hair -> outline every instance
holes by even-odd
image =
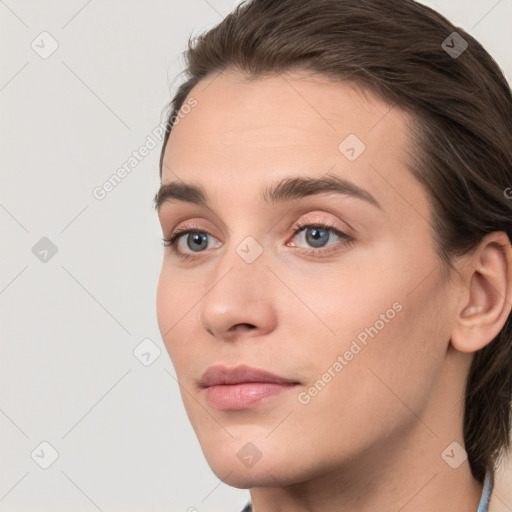
[[[473,37],[435,11],[412,0],[245,0],[219,24],[196,38],[190,37],[186,53],[186,77],[171,102],[160,159],[160,177],[166,144],[184,101],[198,83],[213,74],[231,70],[253,78],[297,70],[308,70],[338,82],[342,81],[370,91],[389,104],[408,114],[411,119],[410,133],[412,148],[408,169],[425,188],[431,201],[433,240],[444,271],[453,267],[451,258],[469,253],[489,233],[503,230],[512,241],[512,101],[510,87],[497,63]],[[490,343],[475,353],[465,386],[463,431],[465,447],[473,476],[482,483],[487,472],[494,476],[500,458],[510,449],[512,414],[512,313],[501,330]],[[446,45],[453,48],[461,36],[469,46],[459,55],[449,54]]]

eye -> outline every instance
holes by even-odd
[[[322,248],[340,244],[327,244],[331,239],[333,233],[335,238],[340,238],[342,245],[347,245],[353,242],[353,238],[348,235],[337,228],[335,224],[311,223],[300,223],[293,228],[294,236],[301,235],[297,238],[303,242],[312,246],[312,249],[306,251],[306,254],[313,255],[326,255],[339,250],[339,247],[325,250]],[[288,243],[287,246],[295,246],[295,244]]]
[[[300,250],[308,255],[319,256],[324,256],[340,250],[340,245],[347,246],[355,240],[337,228],[335,224],[313,223],[300,223],[293,228],[294,239],[298,235],[302,243],[310,244],[312,247]],[[164,246],[169,246],[174,254],[181,260],[195,259],[200,257],[200,253],[209,248],[208,237],[215,238],[198,226],[184,226],[179,228],[167,239],[163,239]],[[342,241],[337,244],[327,244],[331,239],[332,235]],[[288,243],[287,247],[294,247],[297,245]],[[221,244],[216,238],[219,243],[215,246],[217,247]],[[182,239],[184,243],[180,246]],[[191,251],[191,254],[185,251]]]
[[[174,254],[183,260],[188,259],[194,259],[196,256],[184,252],[179,247],[181,239],[183,237],[186,249],[195,252],[202,252],[202,250],[208,248],[208,236],[213,236],[196,226],[184,226],[179,228],[173,233],[171,237],[167,239],[163,239],[164,246],[169,246]]]

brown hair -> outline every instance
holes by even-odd
[[[160,159],[161,176],[165,148],[170,132],[183,104],[193,87],[208,76],[229,69],[254,77],[297,69],[311,70],[335,81],[347,81],[369,90],[412,116],[411,132],[414,151],[411,155],[410,171],[426,188],[432,201],[433,237],[444,270],[451,267],[451,257],[468,253],[487,233],[503,230],[512,241],[512,199],[508,197],[512,183],[512,100],[510,88],[496,62],[474,38],[433,10],[411,0],[253,0],[243,2],[219,24],[194,40],[190,37],[187,58],[186,80],[178,89],[172,101]],[[508,316],[505,326],[493,341],[476,353],[466,383],[464,423],[463,428],[465,447],[473,476],[481,483],[488,470],[492,475],[503,453],[509,449],[512,414],[512,315]],[[459,56],[449,50],[464,50],[464,39],[468,46]]]

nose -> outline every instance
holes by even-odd
[[[253,338],[265,335],[274,330],[277,323],[277,298],[274,294],[278,292],[276,279],[266,265],[267,261],[263,254],[250,263],[233,248],[227,250],[220,260],[216,270],[210,275],[211,283],[208,291],[200,304],[200,318],[203,328],[213,337],[223,340],[233,340],[239,338]]]

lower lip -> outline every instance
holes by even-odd
[[[221,410],[240,410],[248,408],[264,400],[281,394],[293,388],[296,384],[288,384],[270,383],[267,382],[263,383],[245,383],[229,385],[219,385],[211,386],[206,389],[206,397],[208,402],[214,407]]]

